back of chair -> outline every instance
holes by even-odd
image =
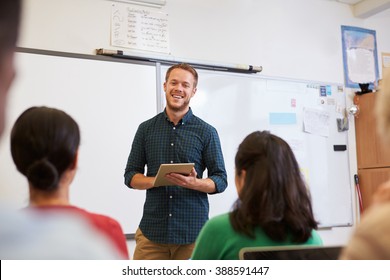
[[[239,258],[242,260],[337,260],[343,247],[339,246],[330,246],[332,247],[324,246],[268,246],[266,247],[246,247],[241,249],[239,253]]]

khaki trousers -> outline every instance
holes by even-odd
[[[133,258],[135,260],[186,260],[190,258],[195,244],[196,243],[180,245],[174,244],[160,244],[152,242],[143,235],[142,231],[138,228],[135,235],[136,245]]]

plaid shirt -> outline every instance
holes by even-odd
[[[134,138],[124,175],[126,186],[129,186],[133,176],[138,173],[144,174],[146,164],[147,168],[147,176],[155,176],[161,163],[179,163],[194,162],[198,178],[202,178],[204,171],[207,167],[208,177],[216,184],[216,193],[223,192],[227,186],[227,177],[219,137],[216,129],[199,118],[193,115],[191,108],[180,122],[175,126],[169,119],[165,111],[142,123],[139,127]],[[151,241],[162,244],[189,244],[194,242],[203,225],[208,219],[209,210],[208,193],[196,191],[177,186],[165,186],[147,189],[143,215],[139,226],[145,236]]]

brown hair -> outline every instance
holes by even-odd
[[[239,146],[235,159],[236,172],[239,176],[244,169],[246,173],[244,185],[230,215],[230,220],[234,229],[250,237],[254,237],[254,228],[259,227],[272,239],[276,241],[285,241],[290,234],[293,242],[306,242],[311,236],[312,230],[317,228],[317,223],[314,218],[310,196],[303,179],[298,164],[290,147],[284,140],[266,131],[257,131],[248,135]]]
[[[185,70],[189,72],[193,75],[194,79],[194,88],[198,87],[197,86],[198,80],[198,74],[196,70],[193,67],[186,63],[179,63],[181,64],[176,64],[172,66],[168,69],[166,73],[165,82],[167,82],[169,78],[170,73],[175,69],[181,69]]]

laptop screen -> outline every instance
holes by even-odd
[[[250,247],[242,248],[239,253],[239,258],[242,260],[337,260],[340,254],[342,247],[340,246],[327,247],[323,246],[271,246],[267,247]]]

